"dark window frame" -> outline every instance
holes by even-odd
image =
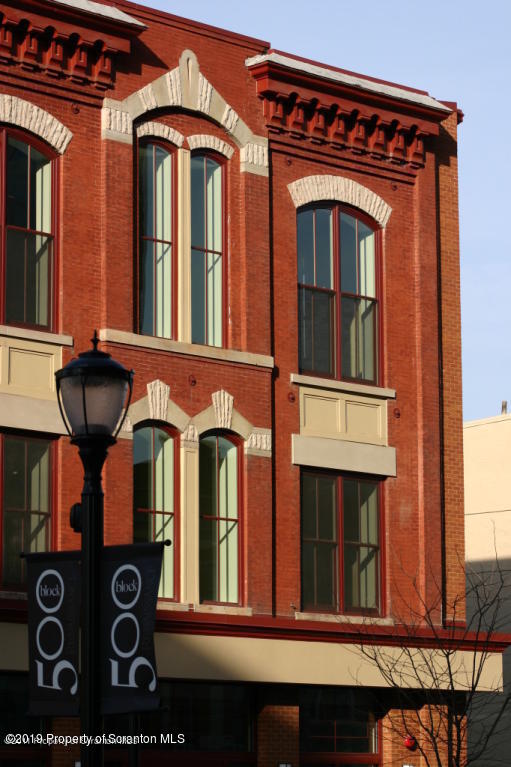
[[[158,597],[158,601],[173,602],[180,602],[180,549],[181,527],[180,498],[180,434],[177,429],[163,422],[151,420],[147,420],[137,424],[133,434],[145,428],[152,428],[152,454],[153,458],[151,471],[152,475],[152,497],[155,498],[155,477],[154,450],[155,428],[168,434],[173,441],[173,477],[174,499],[173,512],[165,512],[154,509],[135,508],[135,493],[133,493],[133,514],[138,513],[150,514],[153,516],[152,527],[154,542],[154,514],[163,514],[173,517],[173,537],[171,544],[173,555],[174,597]]]
[[[24,593],[27,589],[25,560],[20,558],[23,581],[15,583],[4,582],[4,516],[6,512],[4,501],[5,473],[5,438],[27,442],[28,440],[48,443],[49,451],[48,482],[48,508],[45,534],[46,540],[46,551],[53,551],[55,531],[54,518],[56,491],[56,475],[55,470],[56,466],[55,453],[57,440],[46,434],[6,430],[1,430],[0,435],[0,590]],[[25,447],[25,467],[26,463],[26,445]],[[30,510],[24,509],[26,513],[30,514]]]
[[[304,727],[303,722],[304,717],[303,702],[300,702],[300,764],[307,766],[324,764],[329,766],[334,765],[348,765],[357,764],[375,767],[382,764],[382,736],[383,732],[381,716],[378,712],[378,706],[369,707],[371,703],[376,703],[368,699],[365,703],[368,707],[368,713],[374,717],[374,733],[376,740],[376,751],[357,752],[337,751],[337,735],[337,719],[325,719],[321,720],[323,724],[331,724],[332,732],[320,735],[308,735],[311,740],[317,742],[323,739],[334,741],[334,750],[319,750],[307,751],[303,742],[305,739],[303,731]],[[354,694],[362,699],[364,694],[362,690],[359,690]],[[365,702],[361,699],[357,707],[362,708]],[[368,716],[368,726],[370,717]]]
[[[227,220],[228,180],[228,161],[226,157],[212,150],[199,148],[191,152],[191,158],[200,157],[213,160],[221,169],[221,181],[222,185],[221,200],[222,209],[221,213],[222,225],[222,251],[208,250],[202,247],[195,246],[193,242],[191,199],[191,171],[190,175],[190,274],[191,272],[192,250],[202,251],[206,255],[210,253],[220,254],[222,261],[222,296],[221,319],[222,324],[221,339],[221,345],[213,348],[225,348],[227,344],[227,324],[228,314],[227,310],[228,302],[227,298],[228,284],[228,266],[227,262],[229,249],[227,240],[228,234]],[[193,305],[192,292],[190,290],[190,328],[192,328]],[[206,296],[206,304],[204,314],[205,326],[205,335],[207,339],[207,293]],[[209,345],[206,340],[202,345]],[[195,342],[192,337],[192,343],[203,343]],[[207,233],[205,237],[207,242]]]
[[[379,617],[385,614],[385,600],[384,577],[385,568],[384,551],[384,523],[383,480],[378,477],[312,468],[307,468],[302,470],[300,478],[300,561],[301,583],[301,608],[304,612],[319,613],[329,613],[358,616],[368,616]],[[377,551],[376,584],[377,608],[346,608],[344,569],[345,550],[344,523],[344,491],[343,486],[344,480],[375,485],[377,489],[378,535],[378,547],[372,546]],[[336,536],[334,598],[335,604],[308,603],[304,602],[303,593],[303,580],[304,576],[303,565],[304,519],[303,476],[323,478],[329,478],[335,482],[336,504],[335,514]],[[364,545],[361,541],[352,544],[360,547]],[[317,594],[317,587],[315,582],[313,593]],[[320,540],[311,538],[310,543]],[[316,571],[314,577],[316,582],[317,576]]]
[[[159,337],[177,341],[178,315],[178,237],[178,188],[177,149],[173,144],[152,136],[145,136],[137,142],[135,165],[135,182],[136,186],[135,203],[136,239],[135,332],[150,337]],[[142,241],[146,241],[169,244],[168,241],[152,237],[142,236],[141,231],[141,208],[142,202],[140,168],[140,148],[149,146],[156,146],[165,151],[171,157],[171,242],[171,300],[172,304],[170,336],[156,336],[156,270],[154,268],[153,295],[153,311],[152,334],[146,333],[142,330],[141,295],[141,279]],[[154,165],[154,152],[153,155],[153,186],[155,182]],[[157,215],[154,204],[153,216]],[[155,228],[153,223],[153,233]]]
[[[2,287],[0,291],[0,322],[11,327],[20,327],[51,332],[55,332],[58,323],[57,300],[57,280],[59,267],[58,238],[58,224],[59,192],[58,185],[59,155],[46,143],[27,131],[4,125],[0,127],[0,198],[1,202],[0,219],[0,278]],[[7,231],[15,231],[31,235],[38,235],[48,237],[51,241],[51,252],[48,270],[48,323],[44,324],[7,320],[6,315],[7,265]],[[9,136],[21,142],[43,154],[51,162],[51,232],[44,232],[15,225],[8,225],[6,220],[7,210],[7,145]],[[30,182],[27,186],[28,201],[30,205]],[[25,288],[24,297],[25,303],[27,297]]]
[[[325,200],[300,207],[297,211],[297,217],[307,211],[328,210],[332,212],[332,234],[333,288],[324,288],[297,281],[298,349],[298,367],[300,373],[335,380],[340,380],[365,385],[378,385],[383,378],[382,327],[382,228],[369,216],[358,209],[340,202]],[[375,296],[371,297],[361,294],[341,291],[340,256],[340,220],[341,212],[362,223],[374,232],[375,255]],[[374,303],[373,324],[373,366],[374,376],[370,379],[342,375],[342,312],[343,298],[351,300],[368,300]],[[333,372],[329,373],[305,367],[301,363],[301,348],[300,297],[303,290],[318,294],[330,294],[333,300],[333,317],[330,348]],[[298,258],[298,226],[296,226],[296,253]]]
[[[244,529],[244,504],[243,481],[244,470],[243,449],[243,440],[239,435],[223,430],[214,429],[203,433],[199,438],[199,466],[198,471],[199,481],[199,600],[201,604],[232,606],[242,606],[245,602],[245,595],[243,591],[244,575],[243,541]],[[204,438],[213,436],[217,438],[217,456],[218,454],[218,437],[224,438],[229,441],[236,447],[237,453],[237,506],[238,516],[236,521],[238,532],[238,542],[237,561],[238,567],[237,580],[238,602],[228,602],[202,599],[200,595],[200,531],[201,519],[205,517],[219,521],[228,521],[232,518],[207,515],[202,515],[200,505],[200,443]],[[217,557],[217,595],[220,591],[219,582],[220,576]],[[218,481],[217,483],[217,510],[218,506]]]

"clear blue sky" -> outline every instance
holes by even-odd
[[[511,347],[509,342],[511,267],[508,238],[504,236],[504,225],[511,216],[510,172],[511,140],[507,134],[511,123],[511,4],[505,0],[487,0],[483,4],[474,0],[436,0],[391,4],[375,0],[363,0],[357,5],[351,0],[323,0],[316,2],[281,0],[257,0],[250,4],[232,0],[151,0],[144,4],[269,41],[273,47],[364,74],[424,89],[438,99],[456,101],[466,116],[459,130],[460,208],[464,414],[465,421],[499,414],[502,399],[511,400]]]

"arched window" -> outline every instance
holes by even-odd
[[[146,542],[171,540],[173,545],[164,547],[161,577],[158,596],[162,599],[177,599],[177,571],[178,533],[176,515],[178,504],[178,465],[175,438],[170,430],[154,425],[148,425],[136,430],[133,435],[134,481],[134,542]]]
[[[201,438],[199,453],[199,497],[200,513],[199,538],[200,602],[239,603],[239,547],[240,541],[239,524],[240,512],[239,449],[234,438],[226,435],[211,434]]]
[[[3,195],[2,212],[2,259],[4,280],[2,294],[1,321],[6,324],[51,329],[53,324],[54,229],[53,192],[54,161],[52,153],[40,142],[19,131],[3,129],[0,134],[2,146],[2,177],[1,187]]]
[[[378,383],[378,274],[377,265],[379,232],[365,215],[338,204],[324,204],[299,210],[297,219],[299,326],[299,365],[301,371],[350,380]]]
[[[223,165],[210,155],[202,153],[193,153],[191,157],[191,326],[192,342],[222,347],[223,339],[223,282],[225,237],[224,232],[224,178]]]
[[[139,146],[139,309],[139,328],[141,333],[158,337],[171,338],[175,337],[175,311],[174,288],[175,278],[174,205],[173,183],[174,173],[174,159],[172,153],[162,144],[147,141]]]

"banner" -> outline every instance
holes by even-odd
[[[69,552],[25,554],[27,566],[29,661],[30,704],[28,713],[36,715],[62,715],[71,716],[79,714],[78,656],[79,650],[80,593],[80,551]]]
[[[162,559],[163,543],[149,543],[105,547],[103,551],[101,589],[102,704],[102,714],[148,711],[158,708],[160,700],[158,690],[154,646],[154,629],[156,606]]]

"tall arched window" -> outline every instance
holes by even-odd
[[[19,131],[3,129],[1,133],[2,153],[2,187],[4,197],[2,207],[2,257],[4,281],[2,295],[2,322],[14,325],[52,329],[53,321],[54,224],[53,199],[54,162],[52,153],[40,142]]]
[[[175,262],[174,231],[173,156],[164,145],[152,142],[139,145],[139,328],[141,333],[158,337],[171,338],[175,337],[175,309],[174,304]]]
[[[194,153],[191,158],[191,314],[192,342],[222,347],[223,335],[223,281],[225,237],[224,232],[224,192],[223,165],[208,154]]]
[[[298,211],[297,222],[299,315],[299,363],[301,371],[376,384],[378,379],[378,274],[377,265],[379,232],[364,215],[338,204],[324,204]]]
[[[178,506],[178,469],[177,454],[174,435],[168,430],[152,424],[135,430],[133,438],[134,476],[134,542],[146,542],[171,540],[173,545],[164,547],[161,578],[158,595],[161,599],[177,599],[177,556],[178,548],[176,514]]]
[[[226,435],[213,434],[201,437],[199,456],[199,487],[200,521],[199,538],[200,602],[239,603],[239,546],[240,542],[239,523],[240,511],[239,490],[240,486],[239,475],[239,449],[234,439]]]

